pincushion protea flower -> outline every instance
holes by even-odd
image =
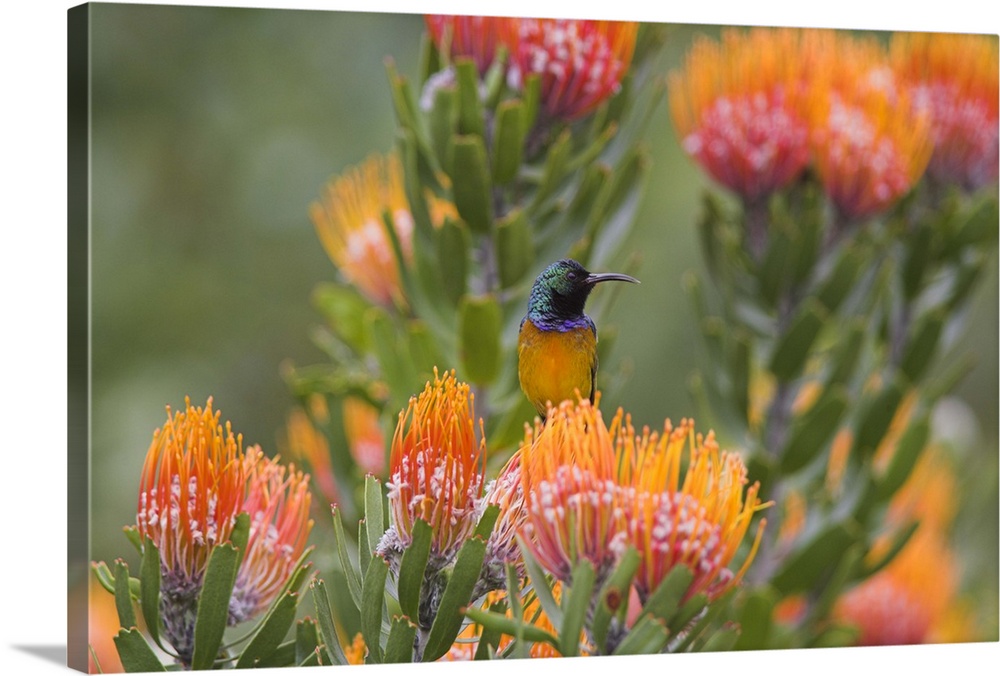
[[[215,545],[227,542],[243,505],[246,482],[246,467],[243,459],[241,435],[235,437],[228,421],[224,430],[220,422],[220,413],[212,411],[212,398],[204,408],[192,406],[189,399],[185,400],[186,409],[172,415],[167,407],[168,418],[163,427],[155,432],[141,474],[138,505],[137,530],[142,539],[149,538],[159,551],[162,573],[160,609],[165,637],[175,649],[182,662],[189,664],[193,653],[194,629],[198,597],[211,550]]]
[[[516,452],[507,462],[495,480],[487,485],[483,501],[485,506],[496,504],[500,511],[494,528],[487,540],[483,571],[472,598],[477,598],[486,592],[506,588],[506,564],[514,565],[519,577],[523,577],[524,562],[516,537],[525,520],[524,497],[521,479],[521,456]]]
[[[411,397],[407,409],[400,414],[391,445],[389,468],[388,498],[392,524],[379,544],[379,554],[383,556],[401,552],[412,540],[412,529],[417,518],[426,521],[433,529],[429,570],[439,569],[453,559],[464,541],[474,530],[480,513],[479,504],[484,482],[485,460],[485,442],[481,429],[478,441],[475,428],[473,396],[467,383],[457,381],[453,370],[440,377],[435,367],[433,383],[429,382],[418,396]]]
[[[452,59],[460,57],[469,57],[474,61],[480,74],[485,74],[495,60],[498,48],[503,44],[504,37],[507,33],[507,24],[516,20],[504,17],[464,16],[448,15],[425,15],[425,21],[431,38],[439,50],[449,55]]]
[[[711,601],[739,582],[755,556],[766,522],[760,520],[752,547],[738,571],[734,572],[728,568],[742,543],[755,513],[764,507],[758,498],[759,484],[748,486],[746,466],[738,455],[720,450],[712,431],[706,437],[695,433],[693,421],[683,419],[676,429],[667,419],[661,434],[651,433],[646,429],[638,436],[627,418],[622,426],[620,410],[611,427],[618,430],[617,444],[622,484],[628,488],[622,492],[625,537],[615,542],[619,548],[630,542],[640,552],[641,562],[635,585],[641,599],[645,599],[676,566],[684,565],[695,575],[683,598],[704,592]]]
[[[750,202],[754,202],[787,185],[802,172],[809,160],[809,139],[808,124],[800,108],[802,81],[800,54],[801,32],[791,29],[761,29],[744,32],[733,29],[723,32],[721,43],[702,37],[695,41],[682,69],[669,73],[670,108],[675,128],[684,150],[700,164],[712,178]]]
[[[240,510],[250,515],[250,528],[247,548],[239,569],[230,602],[230,624],[235,624],[258,616],[272,604],[296,569],[304,552],[313,521],[309,517],[311,498],[308,488],[309,476],[291,466],[287,468],[279,463],[278,458],[267,458],[257,445],[248,449],[244,462],[247,479],[247,493]]]
[[[913,187],[923,174],[932,150],[928,114],[912,105],[910,91],[893,77],[886,53],[872,41],[856,39],[846,33],[809,32],[809,89],[806,104],[812,130],[811,142],[815,165],[825,190],[843,218],[853,220],[868,218],[887,209]]]
[[[996,183],[998,175],[998,97],[1000,93],[998,74],[998,40],[996,35],[971,35],[928,33],[895,33],[890,44],[894,72],[913,89],[913,101],[916,106],[929,110],[934,148],[927,174],[938,182],[957,185],[969,191]]]
[[[613,566],[616,557],[611,543],[622,527],[621,488],[616,482],[616,461],[612,438],[596,406],[584,398],[579,403],[568,400],[549,410],[544,424],[536,418],[534,429],[529,428],[519,450],[525,518],[520,534],[522,544],[547,571],[563,582],[571,582],[572,568],[581,560],[589,561],[601,577]]]
[[[519,19],[506,24],[508,31],[505,41],[511,50],[511,65],[508,71],[508,78],[514,88],[520,88],[530,74],[540,75],[542,109],[551,118],[573,120],[585,116],[617,92],[632,60],[639,25],[634,22],[562,19]]]
[[[372,155],[362,164],[333,179],[325,188],[321,200],[311,204],[310,214],[324,249],[347,281],[354,285],[373,302],[386,306],[394,304],[404,307],[405,301],[400,284],[400,274],[383,218],[385,213],[390,214],[405,262],[411,260],[413,220],[404,190],[401,166],[395,153],[387,155]]]

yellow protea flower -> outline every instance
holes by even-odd
[[[391,445],[389,466],[388,497],[392,526],[380,546],[380,554],[401,550],[412,541],[412,529],[417,518],[426,521],[432,528],[431,567],[440,567],[448,562],[474,530],[479,516],[478,502],[483,491],[486,451],[481,428],[477,439],[473,397],[468,384],[457,380],[453,371],[440,375],[435,367],[433,383],[429,382],[418,396],[411,397],[407,409],[400,414]]]
[[[355,286],[372,301],[384,306],[406,306],[400,283],[400,273],[384,221],[385,214],[389,213],[406,264],[412,259],[413,219],[405,194],[401,165],[396,153],[386,155],[373,154],[360,165],[331,180],[324,189],[320,200],[310,206],[310,215],[324,249],[347,281]]]
[[[723,31],[720,42],[701,36],[696,39],[682,67],[669,74],[670,109],[675,129],[684,150],[704,168],[712,178],[750,202],[757,201],[794,180],[805,167],[809,159],[808,126],[798,103],[802,93],[801,34],[799,30],[754,28],[748,31],[729,29]]]
[[[894,33],[890,46],[893,68],[898,77],[912,88],[915,105],[929,110],[934,148],[928,169],[928,175],[939,182],[956,184],[970,191],[996,183],[998,175],[998,111],[1000,90],[998,37],[993,35],[944,34],[940,33]]]
[[[720,450],[712,431],[705,435],[695,433],[693,420],[684,420],[675,428],[666,420],[661,435],[646,429],[637,435],[628,419],[621,425],[622,413],[619,409],[612,426],[618,433],[617,443],[621,482],[630,489],[622,493],[622,506],[625,516],[624,538],[617,545],[627,542],[636,546],[642,558],[635,582],[640,598],[645,599],[676,566],[685,565],[695,576],[684,598],[703,592],[711,599],[716,598],[741,580],[756,553],[767,520],[760,521],[752,547],[738,571],[734,572],[728,568],[742,543],[755,513],[764,507],[758,497],[759,483],[748,487],[747,469],[739,455]]]

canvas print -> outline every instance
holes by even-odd
[[[70,478],[69,663],[90,673],[646,655],[694,652],[998,641],[998,384],[998,36],[991,35],[674,24],[563,17],[490,17],[94,3],[70,9],[70,422]]]

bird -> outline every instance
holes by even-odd
[[[594,382],[598,366],[596,324],[584,312],[585,304],[591,292],[598,283],[609,281],[622,281],[639,284],[639,279],[620,273],[591,273],[575,260],[566,258],[551,263],[535,279],[529,296],[527,313],[521,320],[518,337],[518,376],[521,389],[544,421],[548,406],[579,396],[594,402],[595,390]]]

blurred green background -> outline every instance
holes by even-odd
[[[244,439],[273,453],[292,398],[278,372],[284,359],[303,365],[324,359],[307,335],[321,320],[308,301],[314,284],[336,277],[308,218],[308,207],[328,177],[393,144],[394,121],[383,59],[392,57],[403,74],[415,79],[423,23],[422,16],[286,10],[91,4],[93,140],[92,171],[92,560],[111,560],[130,551],[120,529],[134,521],[138,476],[153,430],[165,421],[165,406],[182,407],[186,394],[198,405],[209,396]],[[641,424],[696,415],[685,384],[701,354],[693,313],[681,288],[682,272],[700,267],[694,225],[705,178],[679,150],[664,101],[658,108],[647,140],[654,164],[637,226],[617,259],[641,253],[640,286],[621,294],[608,319],[620,332],[609,369],[624,368],[632,373],[615,399]],[[960,440],[966,480],[979,476],[966,494],[972,499],[957,526],[972,578],[996,587],[998,375],[998,287],[995,257],[970,309],[969,332],[958,347],[975,353],[979,362],[940,416],[939,432]],[[695,32],[717,33],[714,27],[676,26],[669,35],[670,63],[679,64]]]

